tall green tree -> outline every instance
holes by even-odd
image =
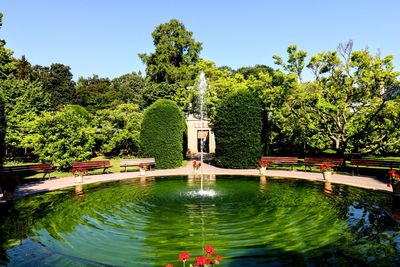
[[[3,95],[3,89],[0,84],[0,169],[2,168],[4,156],[5,144],[6,125],[5,114],[5,103]],[[12,61],[12,53],[8,50],[6,50],[4,46],[6,41],[0,39],[0,80],[1,82],[6,78],[10,71],[10,64]],[[3,14],[0,11],[0,30],[2,25]]]
[[[175,19],[173,19],[166,23],[158,25],[152,33],[153,41],[155,48],[154,53],[148,54],[138,54],[146,66],[146,74],[150,81],[161,83],[159,82],[175,83],[187,79],[193,79],[195,75],[189,66],[194,66],[199,59],[199,54],[202,48],[201,43],[196,41],[192,38],[193,33],[187,30],[183,23]]]
[[[0,80],[3,80],[8,78],[10,74],[14,74],[15,70],[15,62],[13,56],[13,51],[5,47],[6,43],[4,40],[0,39]],[[3,15],[0,11],[0,30],[3,24]]]
[[[237,70],[235,73],[238,73],[243,75],[245,79],[247,79],[251,76],[258,78],[260,73],[267,73],[271,76],[272,76],[274,72],[273,68],[270,67],[265,65],[256,64],[254,67],[242,67],[238,69]]]
[[[145,102],[148,105],[161,98],[170,99],[178,103],[178,105],[185,109],[189,109],[190,97],[190,87],[194,85],[195,80],[199,73],[195,65],[200,59],[199,54],[202,48],[201,43],[196,41],[193,37],[193,33],[187,30],[183,23],[175,19],[173,19],[166,23],[158,25],[152,33],[153,41],[156,50],[150,54],[139,54],[139,56],[146,66],[146,75],[147,79],[145,93]]]
[[[6,132],[6,142],[7,154],[12,157],[28,153],[28,149],[32,148],[32,129],[35,119],[45,111],[51,110],[51,104],[48,96],[42,89],[40,82],[31,82],[28,80],[19,80],[12,78],[0,82],[4,94],[4,98],[6,102],[5,112],[8,126]]]
[[[145,91],[145,79],[141,76],[140,72],[138,73],[132,72],[134,73],[125,74],[119,77],[112,80],[111,85],[116,94],[116,99],[114,100],[114,104],[131,103],[139,105],[139,107],[146,107],[144,98],[145,96],[144,89]]]
[[[298,50],[296,45],[291,45],[287,48],[288,58],[286,64],[283,60],[282,57],[278,55],[274,55],[273,57],[276,61],[274,63],[278,65],[283,67],[284,70],[290,73],[294,73],[298,78],[301,83],[302,81],[302,72],[305,66],[305,59],[307,55],[307,53],[306,52],[302,50]]]
[[[19,80],[28,80],[33,81],[37,78],[30,63],[26,58],[24,55],[19,59],[16,59],[15,64],[16,69],[15,74],[15,78]]]
[[[34,69],[43,85],[43,89],[50,97],[51,103],[54,108],[59,108],[65,105],[74,103],[76,98],[75,91],[75,83],[73,80],[73,76],[70,70],[70,67],[59,63],[54,63],[49,67],[35,66]]]
[[[117,99],[117,95],[114,89],[111,85],[111,81],[107,78],[103,78],[96,75],[91,76],[93,77],[86,78],[80,77],[77,82],[76,89],[77,100],[78,104],[84,107],[89,111],[94,113],[95,111],[111,107],[113,102]]]
[[[308,66],[315,75],[315,81],[297,87],[290,94],[287,103],[295,117],[296,123],[293,125],[301,124],[307,126],[304,130],[307,136],[306,140],[307,144],[317,149],[333,148],[340,156],[346,152],[355,151],[367,153],[377,152],[388,146],[398,144],[400,123],[398,115],[400,108],[397,94],[395,92],[398,73],[394,69],[392,55],[381,58],[379,54],[373,56],[368,50],[352,51],[352,42],[340,46],[338,51],[321,52],[312,57]]]

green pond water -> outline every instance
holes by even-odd
[[[192,264],[195,257],[203,254],[203,247],[210,244],[223,259],[220,266],[274,266],[297,265],[318,266],[322,265],[351,266],[379,265],[386,266],[400,265],[400,230],[398,201],[389,194],[324,183],[269,178],[261,181],[258,177],[219,176],[206,179],[205,188],[212,193],[204,196],[198,194],[200,181],[183,177],[133,179],[103,184],[90,185],[30,196],[15,202],[13,206],[2,218],[0,224],[0,265],[17,266],[165,266],[168,262],[179,267],[178,254],[183,251],[189,251]]]

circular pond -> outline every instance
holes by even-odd
[[[223,257],[222,266],[291,265],[400,265],[400,228],[398,203],[391,195],[344,186],[297,180],[271,179],[266,180],[253,177],[207,177],[205,184],[208,194],[197,194],[201,183],[196,179],[185,177],[134,179],[67,189],[28,197],[15,202],[13,207],[1,220],[0,239],[1,243],[0,264],[22,266],[164,266],[169,262],[179,267],[178,254],[183,251],[189,251],[192,263],[195,257],[204,254],[203,247],[210,244]]]

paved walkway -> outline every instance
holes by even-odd
[[[26,184],[18,187],[13,195],[16,199],[27,195],[55,190],[68,187],[75,186],[75,176],[67,177]],[[387,187],[387,185],[381,181],[372,177],[343,175],[341,174],[333,174],[331,181],[332,183],[348,185],[363,188],[388,192],[392,191],[391,187]],[[317,173],[298,171],[274,170],[267,170],[267,176],[304,179],[315,181],[324,181],[321,173]],[[207,164],[203,164],[202,169],[202,174],[227,175],[237,175],[260,176],[258,169],[228,169],[218,168]],[[118,173],[95,175],[85,176],[84,179],[83,184],[87,184],[99,182],[111,181],[141,177],[139,172],[124,172],[122,173]],[[146,176],[152,177],[159,176],[189,175],[193,175],[193,170],[190,161],[185,167],[173,169],[147,171]]]

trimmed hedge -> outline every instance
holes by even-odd
[[[142,157],[154,157],[158,168],[173,168],[181,166],[183,158],[183,145],[182,139],[184,131],[184,126],[185,122],[183,113],[175,102],[171,101],[172,100],[159,99],[145,110],[141,127],[140,140],[140,153]]]
[[[229,94],[221,101],[221,105],[217,108],[213,124],[213,129],[216,141],[216,165],[227,168],[251,168],[255,167],[262,153],[261,133],[262,129],[262,109],[259,100],[249,92],[244,90],[240,90]]]

